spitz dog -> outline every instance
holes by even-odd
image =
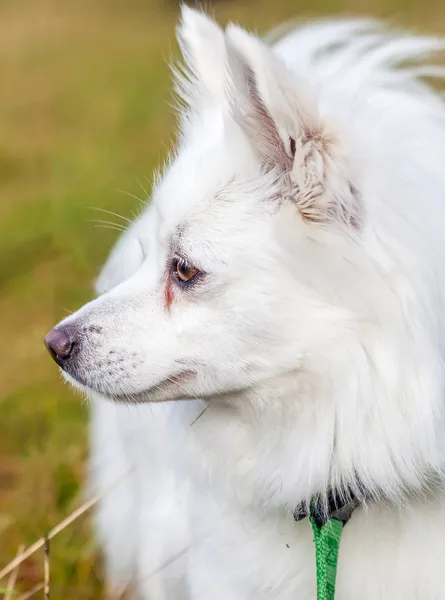
[[[309,521],[293,519],[296,509],[335,493],[346,504],[352,497],[358,505],[346,526],[340,550],[336,597],[340,600],[444,600],[445,596],[445,493],[442,485],[445,439],[445,104],[426,80],[443,72],[425,59],[445,47],[441,40],[397,34],[371,21],[326,21],[302,25],[266,42],[232,24],[223,29],[203,13],[184,7],[177,34],[185,63],[173,70],[180,102],[178,143],[153,188],[150,204],[119,241],[97,282],[98,297],[55,327],[45,342],[68,381],[92,397],[91,489],[102,490],[127,473],[99,504],[96,525],[105,556],[110,591],[146,599],[237,600],[313,600],[316,596],[314,545]]]

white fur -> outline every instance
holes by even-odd
[[[364,502],[346,526],[340,553],[337,600],[427,600],[444,599],[445,497],[441,482],[444,462],[445,217],[445,108],[440,98],[415,76],[438,72],[423,59],[444,46],[442,41],[393,34],[372,22],[321,22],[291,31],[271,47],[235,26],[222,30],[204,15],[185,8],[179,34],[187,65],[177,85],[187,106],[182,109],[179,145],[154,192],[150,206],[119,243],[99,279],[100,296],[66,321],[80,328],[84,336],[77,370],[69,376],[100,397],[134,399],[136,406],[94,401],[92,420],[92,484],[99,490],[133,465],[137,468],[101,502],[96,520],[112,589],[132,585],[143,598],[189,598],[193,600],[307,600],[316,598],[314,550],[309,522],[295,523],[291,515],[296,505],[332,487],[366,489]],[[172,251],[184,255],[207,275],[192,289],[174,288],[171,309],[166,308],[165,289]],[[158,389],[152,387],[186,367],[193,377]]]

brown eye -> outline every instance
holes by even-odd
[[[177,278],[178,282],[184,284],[190,283],[198,274],[198,270],[184,259],[178,258],[173,260],[173,265],[174,273]]]

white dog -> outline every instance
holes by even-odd
[[[316,495],[353,495],[360,504],[346,525],[340,551],[336,600],[443,600],[445,596],[445,494],[441,483],[445,456],[445,105],[419,77],[441,73],[421,60],[444,45],[441,41],[396,35],[371,22],[323,22],[300,27],[270,46],[232,24],[224,31],[203,14],[184,8],[179,33],[186,67],[176,75],[182,102],[179,145],[154,189],[150,206],[121,239],[98,281],[99,297],[57,326],[47,337],[47,345],[69,381],[94,397],[91,470],[94,487],[99,491],[133,467],[133,471],[102,500],[96,520],[113,591],[131,586],[138,598],[207,600],[314,600],[316,593],[313,535],[307,519],[295,522],[293,512]]]

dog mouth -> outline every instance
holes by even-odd
[[[196,373],[189,370],[184,370],[174,375],[164,378],[159,382],[141,391],[127,393],[107,394],[107,397],[116,402],[125,402],[138,403],[148,401],[147,398],[166,391],[171,387],[181,385],[195,377]]]
[[[161,395],[173,387],[182,385],[195,377],[196,373],[190,370],[183,370],[173,375],[163,378],[158,382],[142,390],[138,390],[125,392],[113,392],[111,389],[93,384],[77,374],[74,376],[62,368],[63,375],[71,384],[87,393],[92,392],[99,394],[105,398],[114,402],[121,403],[130,403],[134,404],[139,403],[149,402],[151,398]]]

